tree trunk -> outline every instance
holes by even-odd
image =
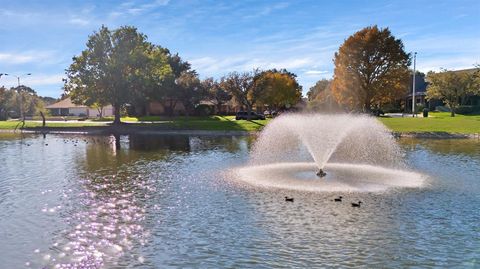
[[[252,106],[249,104],[245,105],[247,106],[247,120],[251,121],[249,120],[251,120]]]
[[[114,120],[113,124],[116,125],[121,124],[120,115],[120,106],[118,105],[114,105]]]
[[[40,112],[40,116],[42,117],[42,127],[45,127],[46,126],[46,122],[45,117],[43,113],[44,112]]]

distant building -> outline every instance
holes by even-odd
[[[415,78],[415,100],[416,98],[415,104],[417,105],[428,106],[428,102],[426,99],[426,91],[428,86],[428,82],[425,81],[425,74],[418,72],[417,71]],[[413,87],[413,77],[414,76],[410,75],[409,84],[409,93],[405,98],[405,107],[407,111],[411,111],[412,109]]]
[[[92,118],[96,117],[100,117],[100,113],[99,109],[90,107],[83,105],[79,105],[72,103],[71,98],[67,98],[53,104],[46,106],[52,116],[76,116]],[[102,108],[102,117],[109,117],[114,115],[113,106],[109,105]]]

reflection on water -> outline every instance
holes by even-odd
[[[403,189],[377,193],[314,193],[243,186],[225,177],[224,170],[247,163],[252,137],[140,136],[111,137],[107,136],[2,136],[0,141],[0,263],[2,268],[180,268],[191,267],[214,268],[371,267],[450,267],[477,268],[480,264],[479,214],[480,194],[480,143],[475,140],[423,140],[401,139],[400,144],[406,151],[407,162],[415,169],[431,176],[431,183],[425,188]],[[362,208],[352,208],[348,202],[364,201]],[[285,195],[296,197],[294,203],[284,203]],[[336,203],[331,200],[338,195],[344,195],[344,202]]]

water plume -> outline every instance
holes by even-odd
[[[322,114],[291,114],[281,116],[270,122],[260,135],[253,148],[249,165],[237,170],[240,179],[254,185],[304,190],[321,191],[370,191],[383,190],[390,187],[413,187],[420,186],[423,181],[423,176],[417,173],[408,171],[404,160],[404,154],[389,131],[376,118],[364,115],[338,114],[334,115]],[[320,179],[315,173],[320,169],[324,170],[328,175]]]

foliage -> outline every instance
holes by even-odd
[[[37,96],[35,91],[29,87],[22,85],[16,87],[8,89],[1,87],[0,90],[0,120],[5,120],[9,117],[18,117],[22,115],[26,116],[30,116],[37,115],[42,112],[46,114],[45,104],[42,97]]]
[[[185,109],[185,112],[187,116],[193,113],[196,105],[198,105],[204,96],[206,95],[201,85],[200,81],[196,72],[192,71],[183,71],[180,75],[175,81],[177,91],[176,95],[179,100],[183,105]]]
[[[461,105],[456,109],[456,113],[461,114],[480,114],[480,106],[473,106]]]
[[[388,28],[380,29],[376,26],[372,26],[363,29],[350,36],[340,47],[334,58],[335,65],[334,78],[332,85],[332,90],[337,102],[352,110],[370,111],[374,106],[378,107],[384,104],[392,101],[399,97],[403,97],[408,89],[408,78],[409,76],[408,67],[410,63],[409,55],[404,51],[404,47],[401,39],[395,39]]]
[[[453,118],[460,103],[460,100],[469,94],[480,94],[480,89],[476,81],[476,73],[448,71],[444,69],[440,72],[430,72],[427,74],[427,78],[430,84],[427,89],[427,99],[439,99],[444,101],[451,110],[451,115]]]
[[[191,69],[191,65],[189,62],[182,60],[178,54],[171,54],[166,48],[167,60],[172,72],[171,77],[167,82],[163,88],[162,98],[157,100],[161,100],[168,115],[172,117],[176,106],[179,102],[184,104],[186,110],[191,110],[192,106],[194,107],[198,101],[197,100],[198,86],[199,80],[197,83],[198,77],[195,71]],[[185,111],[187,114],[191,111]],[[182,99],[187,98],[187,101]]]
[[[253,107],[257,102],[256,86],[254,78],[259,74],[258,70],[253,70],[255,71],[242,73],[234,72],[230,73],[227,77],[222,78],[221,85],[226,91],[232,95],[235,101],[241,106],[246,108],[248,113],[248,117],[250,117]]]
[[[332,90],[332,79],[321,79],[312,87],[310,89],[307,93],[308,98],[307,109],[311,111],[326,111],[330,112],[335,111],[339,111],[340,108],[333,95]]]
[[[281,108],[288,108],[296,104],[300,101],[302,93],[302,89],[296,79],[296,75],[287,71],[286,69],[280,70],[273,69],[261,72],[254,78],[254,83],[255,85],[254,90],[249,93],[251,95],[255,95],[259,103],[270,106],[269,108],[277,110]]]
[[[232,95],[224,89],[220,83],[212,78],[207,78],[200,83],[202,83],[202,87],[207,94],[209,98],[211,98],[214,102],[217,108],[216,107],[217,114],[222,113],[222,105],[231,100],[232,99]]]
[[[331,90],[331,86],[332,80],[330,79],[322,79],[318,81],[317,81],[315,85],[311,87],[307,93],[308,101],[312,101],[316,99],[323,99],[323,95]],[[321,95],[320,96],[320,97],[317,96]]]
[[[133,100],[137,100],[146,96],[146,87],[153,88],[152,85],[161,84],[169,72],[165,56],[161,56],[161,50],[146,41],[146,36],[138,32],[136,28],[127,26],[111,31],[103,25],[99,31],[90,36],[86,48],[80,55],[73,58],[73,62],[66,71],[67,77],[65,81],[65,92],[70,95],[74,103],[89,105],[96,103],[100,106],[112,104],[114,108],[115,119],[113,123],[120,123],[120,108]]]

